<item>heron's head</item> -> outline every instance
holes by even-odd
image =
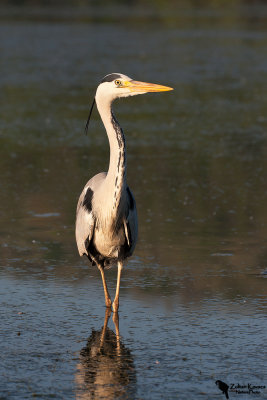
[[[107,99],[111,101],[116,100],[114,99],[125,97],[148,93],[149,92],[159,92],[173,90],[169,87],[151,83],[136,81],[129,77],[120,73],[113,73],[105,76],[102,80],[97,89],[96,95],[96,99],[103,96]]]
[[[95,100],[98,105],[98,107],[105,104],[110,105],[115,99],[120,98],[153,92],[158,92],[174,90],[170,87],[151,83],[136,81],[129,77],[120,73],[112,73],[105,76],[100,83],[97,89],[94,101],[93,102],[86,125],[85,132],[87,132],[89,122],[95,102]]]

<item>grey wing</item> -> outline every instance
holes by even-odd
[[[128,243],[129,251],[129,257],[133,252],[135,248],[137,242],[138,232],[138,221],[136,205],[134,197],[128,186],[127,188],[127,196],[128,210],[128,214],[127,219],[126,217],[124,221],[124,225],[125,235]]]
[[[77,206],[76,217],[76,226],[75,230],[76,240],[77,245],[80,256],[83,256],[84,254],[88,255],[85,243],[89,244],[92,239],[94,232],[95,222],[95,218],[94,213],[92,207],[92,201],[95,191],[101,184],[106,177],[106,173],[101,173],[91,178],[85,186],[79,198]]]

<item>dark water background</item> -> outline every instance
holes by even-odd
[[[28,2],[3,2],[0,8],[0,249],[1,300],[0,391],[1,399],[172,399],[223,399],[224,395],[215,384],[216,379],[235,384],[267,385],[266,369],[267,183],[267,5],[263,2],[233,2],[205,1],[198,4],[183,2],[157,2],[144,6],[141,2],[85,4],[44,6]],[[120,341],[116,336],[115,324],[109,319],[104,349],[100,345],[105,316],[104,297],[99,273],[78,256],[74,236],[75,211],[77,199],[84,184],[93,175],[108,168],[109,151],[107,138],[98,115],[94,112],[88,138],[82,134],[95,89],[102,77],[111,72],[121,72],[135,79],[169,85],[176,89],[172,92],[135,97],[115,103],[115,112],[126,134],[128,153],[128,181],[135,195],[139,216],[139,241],[134,256],[127,262],[122,279],[120,318]],[[230,393],[230,399],[266,398],[267,392],[261,389],[258,395]],[[115,289],[116,272],[116,267],[106,273],[112,295]]]

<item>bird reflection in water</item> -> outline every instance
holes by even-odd
[[[111,310],[107,308],[105,316],[104,325],[102,329],[98,331],[93,330],[87,342],[87,345],[80,351],[80,360],[77,366],[76,379],[76,399],[106,399],[110,400],[115,399],[131,399],[135,398],[136,386],[136,376],[133,359],[130,350],[126,348],[123,344],[119,334],[119,320],[118,313],[113,313],[113,320],[115,327],[115,334],[108,326],[108,322],[111,314]]]

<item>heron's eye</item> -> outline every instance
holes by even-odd
[[[117,86],[121,86],[122,84],[123,83],[119,80],[115,80],[115,85]]]

